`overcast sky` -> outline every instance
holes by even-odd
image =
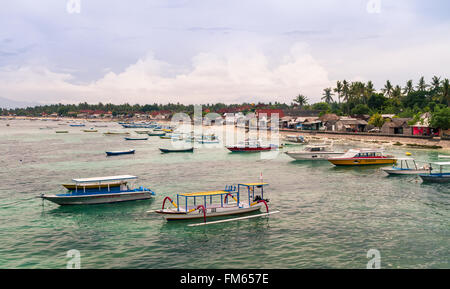
[[[387,79],[402,85],[409,79],[417,80],[422,74],[429,81],[433,75],[449,78],[450,58],[450,0],[309,0],[132,0],[128,1],[110,0],[2,0],[0,9],[0,97],[12,100],[47,103],[109,102],[118,103],[158,103],[177,102],[185,103],[240,102],[290,102],[299,93],[308,96],[311,102],[319,101],[324,87],[334,86],[337,80],[372,80],[379,89]]]

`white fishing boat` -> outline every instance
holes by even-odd
[[[305,147],[303,151],[290,151],[286,152],[287,155],[296,160],[326,160],[329,158],[336,157],[344,155],[344,152],[335,151],[332,143],[324,143],[322,144],[312,144]]]
[[[73,179],[74,185],[62,185],[70,191],[62,194],[55,194],[49,195],[41,193],[40,198],[53,202],[60,205],[75,205],[98,204],[112,203],[150,199],[155,193],[150,189],[142,187],[132,189],[128,186],[127,181],[137,179],[137,176],[126,175],[116,176],[89,178]]]
[[[439,155],[438,158],[449,159],[450,159],[450,155]]]
[[[416,162],[413,158],[398,158],[396,164],[389,168],[383,168],[382,170],[389,175],[412,175],[425,174],[429,172],[431,167],[425,165],[421,167],[418,166]]]

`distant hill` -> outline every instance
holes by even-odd
[[[1,97],[0,98],[0,108],[5,108],[9,109],[18,108],[25,108],[30,106],[33,107],[37,105],[39,105],[39,103],[33,102],[29,102],[17,101]]]

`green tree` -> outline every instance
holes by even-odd
[[[450,107],[446,106],[448,107],[443,107],[441,108],[437,107],[435,111],[432,113],[430,123],[433,128],[437,128],[445,130],[450,129]]]
[[[369,119],[368,124],[380,128],[384,125],[385,121],[381,114],[377,113],[376,113]]]
[[[305,96],[301,94],[299,94],[293,101],[299,105],[301,107],[306,106],[308,102],[308,98]]]

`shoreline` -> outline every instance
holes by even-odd
[[[405,136],[389,136],[369,135],[347,134],[328,132],[325,134],[306,131],[288,130],[280,129],[279,132],[280,136],[293,135],[300,135],[312,139],[339,141],[346,140],[346,141],[363,142],[369,144],[395,146],[399,148],[421,149],[450,150],[450,140],[444,140],[437,138],[428,139],[426,138],[417,138]],[[96,122],[102,123],[103,122],[113,122],[124,121],[121,119],[96,119],[74,118],[65,117],[55,118],[51,118],[19,116],[15,116],[13,117],[2,117],[0,120],[36,120],[57,121],[82,121],[95,123]],[[155,121],[163,123],[170,123],[170,120],[148,120],[151,121]],[[438,149],[436,146],[443,147]]]

